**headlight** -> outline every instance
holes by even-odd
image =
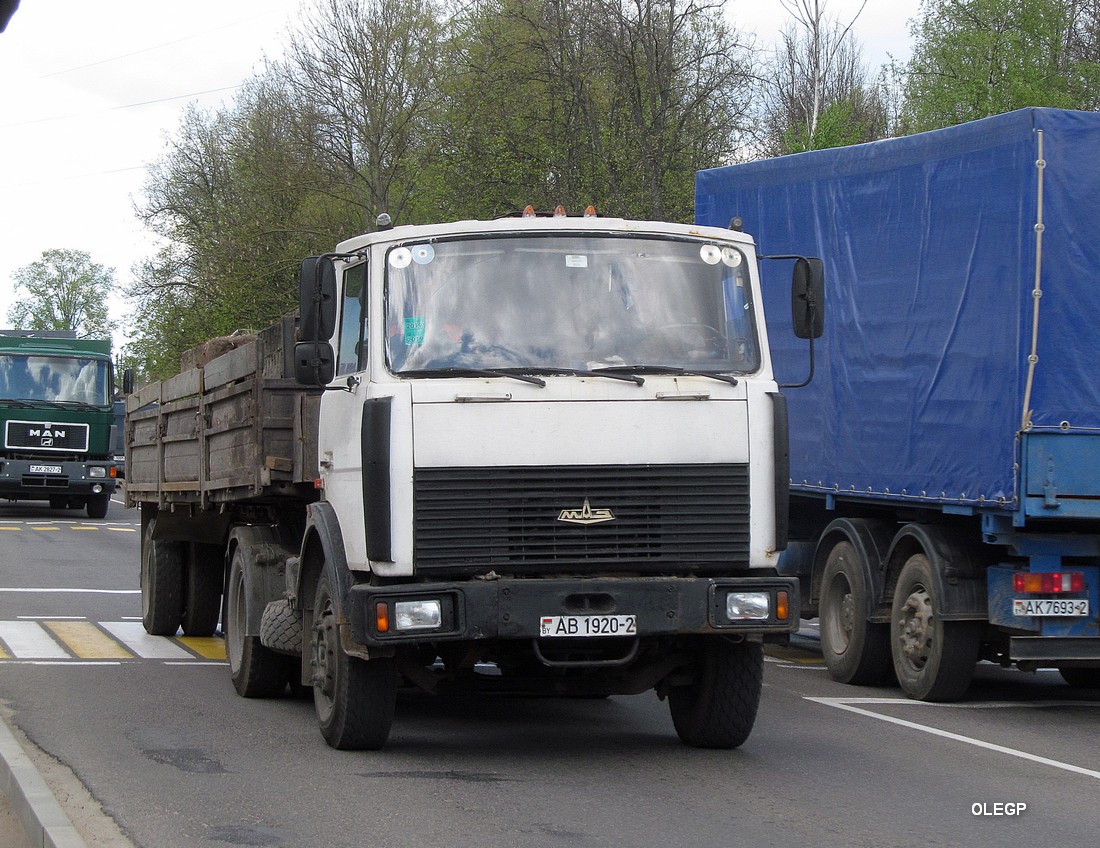
[[[729,621],[760,620],[768,620],[770,613],[770,592],[730,592],[726,597],[726,615]]]
[[[106,467],[93,466],[87,468],[88,476],[92,478],[106,478]]]
[[[436,629],[440,627],[442,622],[442,612],[441,601],[437,599],[423,600],[397,601],[395,605],[395,614],[396,630],[401,631],[430,629]]]

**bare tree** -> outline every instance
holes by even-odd
[[[766,106],[763,118],[764,154],[773,155],[880,138],[886,127],[886,108],[862,58],[862,50],[854,36],[853,27],[866,5],[864,0],[856,14],[847,23],[828,17],[825,0],[780,0],[793,19],[782,30],[780,42],[766,66],[763,100]]]
[[[416,184],[417,163],[428,152],[427,121],[436,101],[439,84],[436,69],[442,34],[441,16],[434,0],[317,0],[300,30],[292,39],[289,54],[290,80],[308,129],[304,136],[334,168],[335,185],[342,186],[345,200],[361,207],[369,217],[383,210],[402,217]]]

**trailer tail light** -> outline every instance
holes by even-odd
[[[1044,573],[1024,572],[1014,573],[1014,590],[1018,593],[1049,594],[1068,593],[1079,593],[1085,590],[1084,574],[1080,572],[1048,572]]]

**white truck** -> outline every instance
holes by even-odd
[[[798,581],[775,572],[785,541],[788,476],[785,401],[772,377],[753,240],[734,230],[594,217],[528,214],[497,220],[383,228],[302,263],[300,313],[233,349],[135,393],[127,405],[127,499],[141,508],[143,617],[150,634],[213,634],[221,615],[232,681],[243,697],[276,696],[290,687],[312,686],[320,732],[336,749],[380,748],[390,735],[398,686],[409,685],[433,692],[470,691],[597,697],[653,691],[668,700],[676,732],[689,746],[730,748],[742,744],[753,726],[761,692],[764,640],[785,641],[798,626]],[[820,264],[800,259],[792,275],[797,330],[807,337],[820,331]]]

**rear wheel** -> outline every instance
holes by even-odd
[[[892,606],[891,641],[894,666],[900,686],[910,698],[927,701],[953,701],[961,697],[969,687],[978,658],[983,624],[976,621],[944,621],[937,612],[939,606],[931,564],[924,554],[915,554],[907,560],[900,573]]]
[[[185,548],[182,542],[154,540],[155,519],[148,521],[141,545],[141,564],[140,581],[142,600],[142,614],[144,629],[151,635],[174,636],[179,628],[182,616],[182,587]]]
[[[866,612],[870,607],[865,567],[854,546],[848,541],[841,541],[832,548],[825,565],[822,582],[820,609],[820,630],[823,655],[831,677],[839,682],[857,685],[878,685],[886,682],[892,672],[888,625],[868,623]]]
[[[682,742],[693,747],[730,749],[741,745],[748,737],[754,724],[762,689],[763,653],[761,644],[745,642],[735,643],[720,636],[701,640],[693,682],[689,685],[671,689],[668,696],[670,711],[676,731]]]
[[[321,733],[331,747],[346,750],[379,750],[388,738],[394,716],[398,678],[394,657],[387,657],[365,660],[348,655],[342,648],[337,621],[338,606],[328,573],[323,572],[316,593],[312,635],[312,669],[315,708]]]
[[[184,634],[189,636],[208,637],[215,632],[220,616],[220,603],[223,581],[222,548],[212,545],[193,543],[187,546],[188,555],[185,568],[182,626]]]
[[[245,573],[245,556],[239,545],[234,551],[231,561],[226,601],[226,614],[223,626],[232,682],[239,695],[248,698],[273,697],[281,694],[286,689],[292,667],[291,658],[271,651],[262,645],[258,636],[247,635],[247,589]]]

